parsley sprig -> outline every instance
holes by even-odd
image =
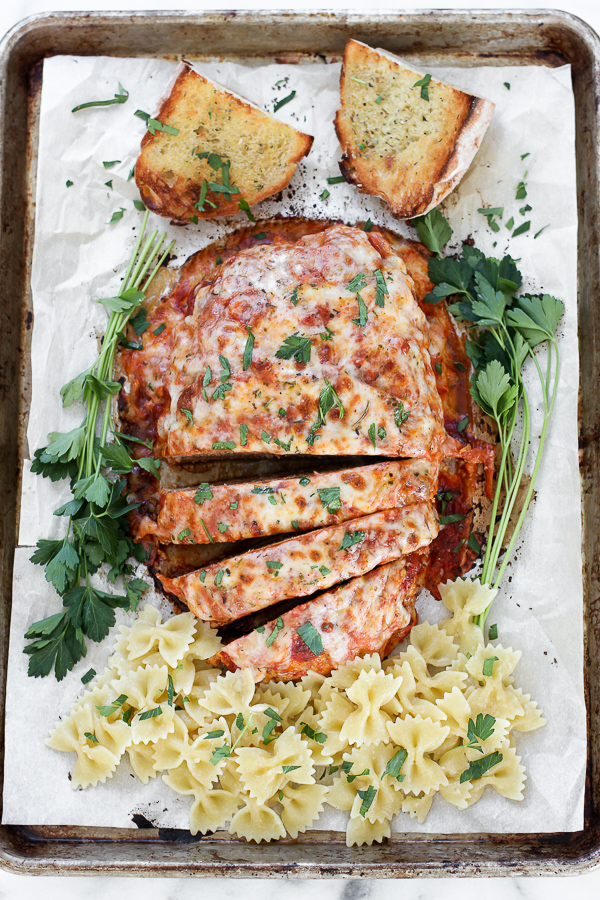
[[[498,588],[514,549],[533,494],[557,392],[560,360],[555,333],[564,310],[563,302],[547,294],[533,295],[520,292],[522,277],[513,259],[509,255],[500,260],[485,256],[482,251],[465,244],[460,258],[430,258],[429,276],[435,288],[424,298],[426,302],[435,303],[448,296],[458,297],[448,310],[460,321],[465,322],[469,330],[466,350],[474,369],[471,381],[471,395],[483,411],[493,419],[498,430],[501,456],[491,514],[490,527],[480,581]],[[522,372],[527,360],[533,365],[541,387],[543,406],[543,421],[533,458],[531,474],[514,530],[505,548],[509,522],[522,491],[529,456],[535,443],[532,428],[530,399]],[[422,220],[432,217],[429,226],[418,229],[421,239],[431,250],[441,253],[440,240],[447,242],[452,232],[439,211],[434,210]],[[483,630],[489,607],[475,619]],[[546,349],[545,361],[541,359],[539,351],[544,345]],[[428,234],[435,231],[435,238],[428,244]]]
[[[142,545],[132,543],[126,516],[137,504],[129,504],[124,494],[126,482],[118,476],[131,472],[136,465],[157,476],[159,461],[146,457],[133,459],[120,439],[108,441],[111,422],[111,398],[120,390],[120,383],[112,380],[115,351],[127,322],[140,305],[149,286],[173,247],[174,242],[159,256],[165,238],[156,231],[144,241],[148,215],[147,211],[118,295],[101,301],[110,314],[100,354],[91,367],[77,376],[61,389],[64,408],[81,399],[85,412],[81,425],[66,433],[50,433],[47,446],[35,452],[31,471],[55,481],[69,478],[73,498],[54,512],[67,520],[66,534],[59,540],[39,540],[31,561],[44,567],[47,582],[52,583],[63,602],[64,610],[31,625],[24,637],[32,642],[24,650],[30,657],[28,672],[33,677],[46,676],[54,666],[56,678],[60,681],[86,653],[86,640],[101,641],[115,622],[115,607],[135,609],[147,585],[143,580],[129,577],[133,571],[128,561],[132,555],[140,562],[146,557]],[[108,578],[113,584],[119,576],[123,581],[125,594],[113,594],[96,589],[89,581],[102,565],[109,565]]]

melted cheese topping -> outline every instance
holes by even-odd
[[[158,419],[155,451],[170,459],[219,451],[326,454],[363,454],[428,458],[437,455],[444,440],[442,409],[428,352],[428,324],[416,301],[405,264],[380,235],[369,235],[359,229],[338,225],[293,243],[284,241],[250,247],[224,263],[214,282],[199,286],[192,314],[182,318],[167,338],[155,346],[155,354],[168,354],[168,363],[153,362],[153,392],[164,399],[164,408]],[[302,342],[306,352],[283,359],[290,340]],[[243,357],[253,337],[251,367]],[[356,277],[364,288],[348,289]]]
[[[251,670],[256,681],[266,678],[297,679],[310,669],[325,674],[361,654],[389,652],[409,631],[414,617],[414,602],[423,561],[416,554],[394,561],[295,608],[281,617],[282,626],[269,647],[267,642],[276,626],[276,619],[267,624],[262,632],[254,631],[228,644],[212,662],[228,665],[229,669],[246,668]],[[298,634],[298,628],[310,621],[322,641],[323,652],[316,656]]]
[[[145,522],[145,532],[166,543],[191,543],[226,542],[279,533],[300,532],[348,520],[382,510],[433,499],[437,487],[438,465],[426,460],[404,460],[330,472],[244,483],[207,485],[198,489],[161,491],[160,508],[156,523]]]
[[[407,507],[381,512],[296,537],[231,558],[174,579],[158,576],[166,589],[180,597],[194,614],[204,620],[225,624],[281,600],[310,594],[344,580],[361,574],[430,543],[440,530],[432,504],[420,503]]]

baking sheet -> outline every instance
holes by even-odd
[[[493,610],[502,643],[524,651],[516,682],[539,701],[550,723],[541,731],[519,737],[518,748],[529,773],[525,802],[517,805],[489,793],[473,808],[462,814],[438,798],[424,826],[402,815],[394,824],[395,831],[462,832],[519,832],[577,830],[582,827],[586,747],[583,684],[579,474],[577,452],[577,391],[576,225],[573,100],[569,69],[514,68],[432,69],[433,74],[496,102],[493,122],[470,172],[444,206],[458,241],[472,234],[486,253],[507,251],[509,232],[492,233],[477,210],[481,205],[502,206],[520,223],[518,208],[526,202],[532,205],[530,234],[509,241],[532,290],[540,287],[564,299],[567,308],[561,331],[562,382],[538,485],[538,497],[514,565]],[[115,290],[142,217],[131,202],[138,194],[128,177],[145,125],[131,115],[138,107],[152,113],[175,65],[166,61],[57,57],[44,61],[36,225],[32,281],[35,317],[32,351],[33,394],[28,437],[31,450],[43,445],[49,430],[67,430],[79,423],[80,411],[60,409],[59,387],[89,364],[105,324],[104,310],[90,301]],[[67,781],[71,757],[48,750],[42,742],[60,713],[65,714],[81,686],[80,677],[92,664],[99,672],[110,651],[111,638],[90,653],[62,683],[27,679],[22,635],[30,623],[57,610],[57,597],[28,559],[37,538],[59,536],[61,523],[51,512],[63,501],[64,487],[25,475],[21,512],[20,548],[16,553],[7,700],[4,823],[131,825],[131,814],[141,811],[160,826],[187,827],[187,800],[166,789],[158,779],[146,788],[134,780],[125,763],[107,784],[82,792],[70,791]],[[200,71],[267,108],[296,89],[297,95],[277,116],[316,136],[312,153],[300,166],[281,202],[267,201],[254,210],[256,217],[275,214],[339,217],[351,222],[368,217],[381,225],[397,225],[379,200],[359,196],[349,185],[326,185],[326,176],[338,174],[339,147],[331,123],[338,101],[338,65],[265,66],[259,77],[232,63],[201,64]],[[197,227],[165,228],[177,241],[178,261],[224,232],[220,223],[202,223]],[[76,103],[112,96],[120,80],[131,94],[128,104],[70,114]],[[528,201],[515,201],[515,189],[528,168]],[[440,606],[432,602],[419,604],[425,618],[440,617]],[[333,811],[318,824],[343,827],[344,817]],[[126,208],[120,223],[107,225],[114,210]],[[31,772],[44,771],[43,781],[31,779]],[[326,202],[318,198],[326,186],[331,193]],[[532,236],[548,222],[551,226],[536,239]],[[103,161],[121,160],[108,170]],[[167,223],[151,216],[158,228]]]

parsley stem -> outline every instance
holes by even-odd
[[[122,283],[121,292],[123,292],[129,288],[129,279],[136,260],[146,227],[149,216],[149,210],[146,210],[142,221],[142,225],[130,260],[124,277]]]
[[[553,339],[548,348],[549,358],[553,345],[556,355],[556,362],[554,382],[550,404],[548,405],[545,395],[545,414],[536,457],[528,488],[516,526],[506,551],[505,558],[501,566],[494,586],[498,587],[515,544],[526,513],[533,494],[541,460],[548,427],[556,396],[558,386],[559,366],[559,353],[556,343]],[[542,385],[547,396],[548,383],[550,379],[545,382],[536,359],[536,364]],[[487,609],[483,615],[487,616]]]
[[[153,243],[157,233],[156,231],[152,238],[151,252],[143,262],[143,265],[134,281],[133,285],[134,289],[138,289],[142,281],[152,262],[158,253],[166,237],[166,233],[162,235],[154,247]]]

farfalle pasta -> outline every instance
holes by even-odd
[[[217,633],[187,613],[162,621],[159,611],[146,605],[134,626],[120,629],[108,668],[72,707],[45,742],[52,749],[76,754],[71,776],[74,789],[96,785],[111,777],[122,758],[128,760],[135,775],[145,784],[159,776],[175,793],[188,798],[190,829],[193,834],[224,829],[249,841],[274,841],[287,835],[294,838],[315,825],[327,804],[348,813],[347,846],[369,844],[390,838],[394,818],[407,815],[423,823],[435,802],[447,802],[462,811],[478,801],[488,787],[513,802],[522,799],[526,775],[514,742],[517,735],[544,726],[545,720],[535,701],[513,684],[520,653],[485,640],[473,617],[488,605],[494,592],[476,582],[461,580],[440,589],[452,617],[435,626],[425,623],[413,628],[408,646],[387,660],[374,653],[348,662],[328,676],[311,671],[298,682],[256,683],[248,670],[223,673],[206,662],[221,645]]]

